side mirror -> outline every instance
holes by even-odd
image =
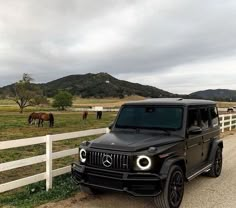
[[[113,128],[114,124],[113,122],[110,124],[109,124],[108,128],[111,130]]]
[[[199,134],[202,133],[202,128],[198,126],[193,126],[189,128],[188,133],[191,135]]]

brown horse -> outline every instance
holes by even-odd
[[[53,127],[54,125],[54,117],[52,113],[46,114],[48,113],[39,113],[39,118],[38,127],[40,127],[40,124],[43,128],[43,122],[45,121],[49,121],[49,127]]]
[[[31,126],[34,122],[35,126],[38,119],[39,121],[40,113],[36,113],[34,112],[30,114],[28,118],[28,124],[31,124]]]
[[[88,115],[88,111],[84,111],[82,116],[83,120],[86,120]]]

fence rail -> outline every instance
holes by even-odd
[[[221,127],[220,128],[222,133],[226,131],[225,130],[229,129],[227,130],[231,131],[231,130],[236,127],[236,114],[224,114],[219,116],[220,118],[220,123]]]
[[[52,183],[53,177],[61,175],[70,172],[70,166],[68,166],[54,170],[52,168],[52,161],[55,159],[78,154],[78,148],[77,148],[55,152],[52,151],[53,142],[58,141],[72,139],[89,136],[103,134],[107,133],[109,130],[106,128],[101,128],[99,129],[95,129],[76,132],[59,134],[53,135],[49,135],[38,137],[23,139],[6,141],[0,142],[0,150],[4,150],[6,149],[22,147],[31,145],[42,144],[46,144],[46,154],[32,157],[24,159],[13,161],[0,164],[0,172],[14,169],[44,162],[46,162],[46,172],[35,175],[6,183],[0,185],[0,193],[1,193],[17,188],[34,183],[39,181],[46,180],[46,190],[52,189]],[[225,114],[220,116],[221,131],[223,132],[226,130],[231,130],[236,127],[236,114]]]
[[[77,148],[55,152],[52,151],[53,142],[58,141],[90,136],[95,135],[104,134],[110,131],[106,128],[101,128],[99,129],[95,129],[76,132],[59,134],[53,135],[48,135],[44,136],[25,139],[13,140],[0,142],[0,150],[3,150],[13,148],[21,147],[38,144],[46,143],[46,154],[32,157],[24,159],[13,161],[0,164],[0,172],[5,171],[27,166],[44,162],[46,162],[46,172],[35,175],[17,180],[2,184],[0,184],[0,193],[1,193],[17,188],[34,183],[39,181],[46,180],[46,190],[52,189],[52,183],[53,177],[64,174],[70,171],[70,165],[59,169],[53,170],[52,167],[52,161],[55,159],[78,154],[78,148]]]

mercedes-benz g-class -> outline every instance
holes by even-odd
[[[217,177],[221,174],[222,164],[222,155],[223,143],[220,137],[220,130],[218,112],[216,105],[214,101],[183,99],[179,98],[167,99],[151,99],[127,103],[122,106],[114,122],[110,127],[110,132],[92,141],[83,142],[79,149],[79,160],[81,161],[72,164],[72,178],[78,184],[80,184],[81,190],[96,192],[100,190],[112,190],[126,192],[135,196],[143,196],[154,197],[154,201],[157,207],[168,208],[176,208],[180,206],[184,192],[184,182],[189,181],[202,173],[213,177]]]

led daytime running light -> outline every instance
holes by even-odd
[[[140,156],[138,156],[137,161],[138,162],[136,162],[139,169],[143,170],[147,170],[151,168],[151,163],[152,165],[151,160],[148,156],[142,155]],[[148,162],[149,163],[145,166],[142,166],[140,162],[142,159],[146,159]]]

